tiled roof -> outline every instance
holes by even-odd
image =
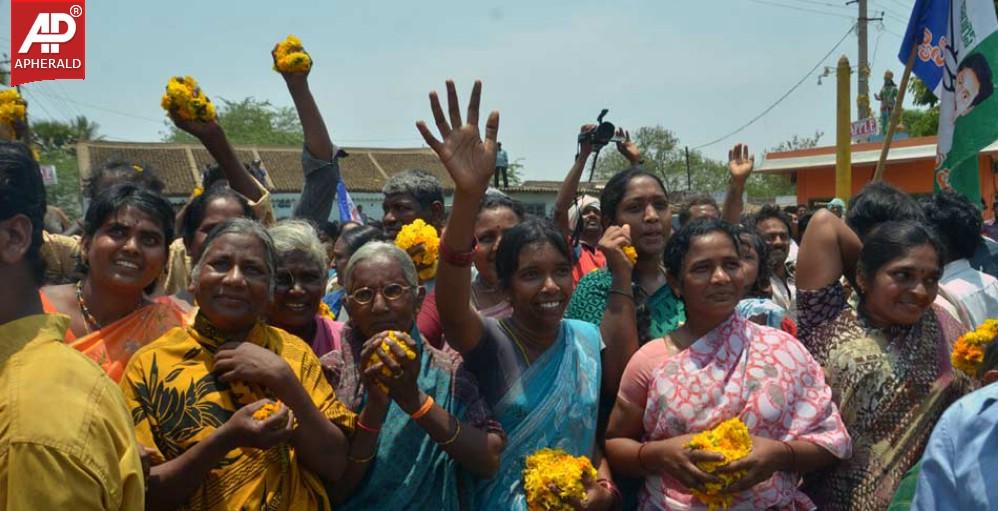
[[[117,158],[155,168],[166,186],[164,192],[167,196],[188,196],[199,179],[204,167],[215,162],[201,145],[162,143],[140,143],[92,141],[78,144],[77,155],[81,172],[81,179],[88,177],[92,169],[112,159]],[[398,149],[344,148],[348,155],[340,159],[341,176],[350,191],[380,192],[388,177],[408,169],[423,169],[439,177],[445,189],[453,190],[453,182],[435,154],[427,148]],[[236,154],[245,164],[259,158],[263,162],[275,192],[300,192],[304,184],[301,163],[301,147],[235,146]]]

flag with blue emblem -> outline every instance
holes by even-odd
[[[337,193],[339,216],[341,222],[352,221],[363,224],[363,220],[352,199],[342,179],[337,183]]]

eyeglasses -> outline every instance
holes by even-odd
[[[376,294],[380,293],[387,301],[394,301],[399,299],[412,287],[399,284],[393,283],[380,288],[361,287],[348,295],[351,299],[359,304],[364,305],[368,304],[374,301]]]

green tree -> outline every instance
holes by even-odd
[[[783,195],[794,195],[795,187],[788,175],[764,174],[754,173],[749,178],[746,184],[746,192],[750,197],[761,198],[770,198]],[[785,152],[813,148],[817,146],[824,133],[817,130],[812,136],[802,136],[796,135],[772,148],[769,152]]]
[[[54,165],[57,175],[57,184],[46,187],[47,201],[49,205],[59,207],[72,219],[76,219],[82,216],[79,166],[75,151],[71,150],[71,146],[65,146],[61,148],[43,148],[40,152],[39,161],[41,165]]]
[[[221,98],[218,106],[218,122],[223,128],[232,144],[297,146],[303,143],[304,139],[301,125],[296,112],[293,107],[276,107],[268,101],[250,97],[237,101],[232,101]],[[167,129],[162,139],[167,142],[174,142],[195,144],[199,142],[186,133],[176,128],[171,122],[167,121]]]
[[[84,116],[77,116],[68,123],[54,120],[41,120],[31,124],[32,140],[45,150],[58,149],[65,149],[71,152],[75,151],[74,144],[81,141],[99,140],[104,137],[98,134],[99,126],[96,122],[91,121]]]
[[[519,185],[523,182],[521,174],[524,168],[524,158],[518,158],[514,161],[509,163],[507,169],[507,178],[511,186]]]
[[[913,105],[926,107],[902,110],[900,125],[912,137],[936,135],[938,131],[939,109],[938,99],[917,76],[912,75],[908,90],[912,97]]]

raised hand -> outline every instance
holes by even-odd
[[[224,133],[220,125],[215,121],[208,122],[182,119],[174,111],[170,111],[169,116],[176,127],[188,133],[204,143],[205,141],[220,137],[224,137]]]
[[[313,57],[307,52],[302,51],[305,53],[312,59],[312,66],[310,66],[308,70],[301,72],[285,72],[278,70],[289,86],[297,84],[305,83],[312,67],[314,67],[315,62]],[[274,68],[277,69],[277,59],[276,52],[280,43],[274,45],[274,47],[271,52],[272,57],[274,64]]]
[[[431,107],[437,127],[443,140],[438,140],[431,132],[424,121],[417,122],[417,127],[426,142],[436,153],[454,181],[458,192],[481,194],[486,190],[494,173],[497,148],[496,143],[499,124],[499,113],[495,111],[491,112],[486,123],[485,140],[481,138],[478,126],[481,91],[481,81],[476,81],[472,91],[467,113],[467,122],[462,122],[456,89],[453,81],[448,80],[446,84],[448,99],[449,123],[443,112],[436,91],[429,93]]]
[[[616,132],[616,137],[624,139],[616,143],[617,150],[633,165],[635,165],[641,162],[641,157],[640,150],[636,144],[630,138],[629,132],[619,127]]]
[[[754,155],[749,155],[749,150],[747,145],[741,144],[736,144],[729,152],[728,159],[728,165],[729,173],[733,179],[740,180],[745,180],[750,176],[754,167]]]

